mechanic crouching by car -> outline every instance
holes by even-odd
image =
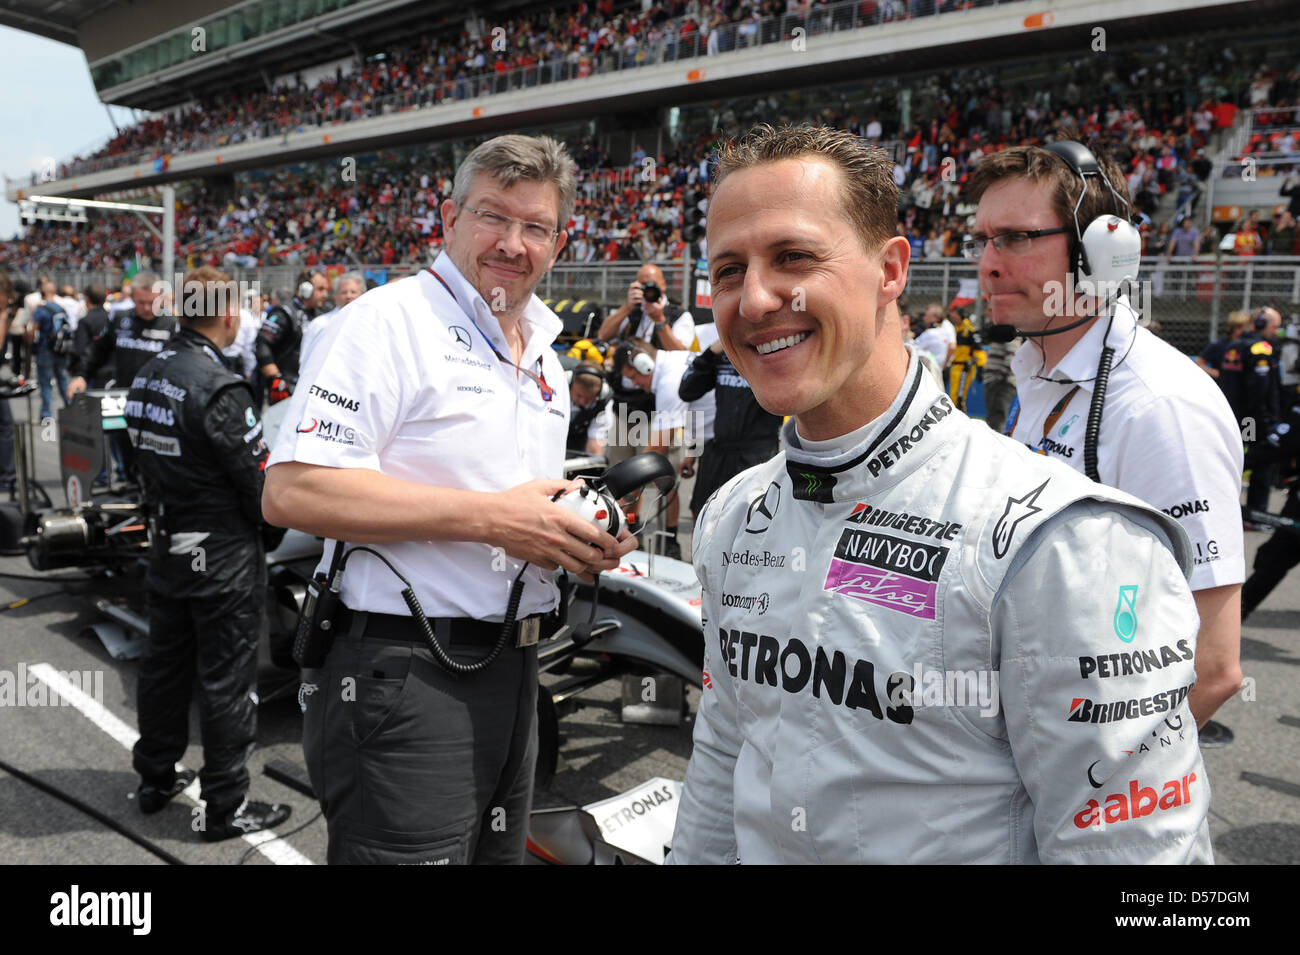
[[[219,269],[204,266],[187,275],[179,331],[167,349],[145,365],[132,382],[124,415],[149,513],[152,558],[147,579],[150,628],[138,684],[139,731],[133,763],[142,780],[136,795],[142,813],[157,813],[196,777],[193,771],[176,772],[175,765],[187,749],[189,708],[196,674],[204,759],[200,777],[206,808],[200,830],[209,842],[270,828],[288,819],[289,807],[246,800],[250,780],[246,764],[255,744],[257,654],[267,585],[264,546],[274,546],[284,532],[263,523],[260,503],[267,450],[250,385],[226,367],[220,351],[234,342],[241,324],[237,285]]]

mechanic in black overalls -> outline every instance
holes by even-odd
[[[141,368],[161,351],[171,339],[178,324],[174,315],[156,314],[160,294],[154,289],[157,279],[152,273],[140,272],[131,278],[132,309],[111,316],[105,333],[89,341],[86,350],[74,356],[69,368],[68,398],[87,389],[87,379],[113,380],[117,388],[129,388]]]
[[[268,453],[250,386],[224,364],[220,350],[233,342],[241,323],[236,285],[220,270],[204,266],[186,276],[179,331],[169,347],[141,369],[128,396],[125,417],[150,517],[151,561],[147,580],[150,625],[148,641],[139,671],[138,710],[140,737],[134,748],[134,767],[143,779],[137,795],[141,812],[155,813],[194,779],[194,771],[176,772],[174,766],[187,749],[189,712],[196,670],[204,761],[200,776],[206,809],[198,828],[210,842],[273,827],[289,817],[289,807],[246,800],[250,777],[245,766],[255,744],[257,659],[266,592],[265,545],[273,546],[284,532],[266,526],[261,517],[263,474]]]
[[[1242,592],[1242,619],[1246,618],[1300,561],[1300,530],[1280,527],[1257,549],[1251,574],[1244,584]],[[1281,463],[1285,471],[1295,471],[1295,460],[1300,459],[1300,403],[1294,400],[1283,419],[1264,438],[1253,445],[1245,456],[1244,466],[1248,471]],[[1295,521],[1300,521],[1300,481],[1291,484],[1280,515]]]
[[[700,456],[699,469],[690,504],[692,513],[697,515],[714,491],[740,472],[769,460],[779,449],[778,433],[783,419],[768,412],[759,405],[749,385],[735,369],[718,340],[694,359],[682,379],[678,389],[679,397],[685,401],[695,401],[716,388],[716,413],[713,438],[706,442]]]
[[[301,282],[294,297],[286,304],[277,305],[268,312],[259,330],[256,345],[256,360],[267,389],[265,397],[270,404],[275,404],[291,396],[298,379],[303,336],[307,325],[313,318],[322,313],[330,292],[330,283],[323,273],[315,272]]]

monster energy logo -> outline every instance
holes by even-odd
[[[1121,641],[1130,643],[1134,640],[1138,623],[1136,615],[1135,603],[1138,585],[1129,585],[1119,587],[1119,594],[1114,619],[1114,631]]]
[[[788,470],[793,482],[793,497],[798,500],[805,500],[822,503],[833,503],[833,497],[831,492],[837,482],[835,475],[827,473],[818,473],[799,471],[789,468]]]

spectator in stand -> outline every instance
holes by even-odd
[[[1282,210],[1275,218],[1268,241],[1268,251],[1270,255],[1281,256],[1288,256],[1297,254],[1297,231],[1295,218],[1289,210]]]
[[[1198,253],[1200,239],[1200,234],[1192,222],[1190,216],[1185,215],[1179,220],[1178,227],[1171,233],[1169,243],[1166,250],[1166,256],[1170,258],[1192,258]]]
[[[1258,211],[1252,211],[1238,227],[1234,238],[1233,249],[1234,254],[1240,257],[1245,256],[1254,256],[1260,254],[1265,250],[1264,241],[1260,233],[1260,216]]]

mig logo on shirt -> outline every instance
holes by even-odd
[[[937,604],[937,582],[950,548],[900,540],[884,534],[845,528],[837,545],[824,586],[825,590],[924,619],[935,619]]]
[[[349,445],[355,444],[356,434],[354,429],[326,419],[312,417],[309,424],[300,424],[296,431],[301,434],[307,434],[325,441]]]

